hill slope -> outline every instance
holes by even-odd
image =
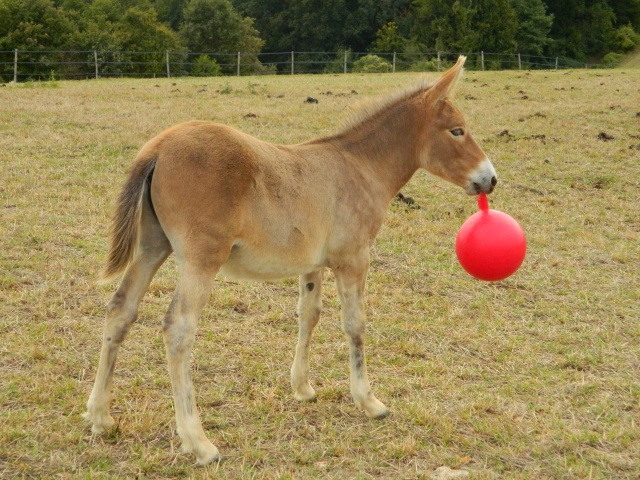
[[[640,68],[640,47],[639,47],[625,57],[621,62],[619,66],[625,68]]]

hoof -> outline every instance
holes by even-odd
[[[386,418],[390,415],[390,411],[389,410],[385,408],[385,410],[375,415],[371,416],[368,417],[375,420],[381,420]]]
[[[366,403],[362,406],[367,416],[368,417],[374,419],[381,419],[386,417],[389,415],[389,411],[387,407],[381,402],[374,397],[372,398],[370,397]]]
[[[207,450],[204,454],[196,456],[196,461],[197,465],[202,465],[200,466],[208,465],[214,463],[218,463],[222,460],[218,450],[215,446],[211,445],[211,448]]]
[[[96,416],[89,411],[82,414],[82,416],[85,421],[91,424],[91,430],[93,434],[101,434],[112,429],[114,427],[115,423],[114,419],[109,415],[104,416],[101,418],[96,418]]]
[[[316,393],[310,385],[305,388],[300,388],[298,391],[294,392],[294,396],[295,400],[302,402],[317,402],[317,397]]]

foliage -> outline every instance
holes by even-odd
[[[624,56],[623,54],[611,52],[605,55],[601,64],[602,67],[611,68],[617,67],[620,63]]]
[[[616,51],[621,52],[627,52],[633,50],[636,46],[640,45],[640,34],[636,32],[630,24],[618,28],[615,32],[614,41],[614,46],[616,47]]]
[[[396,52],[404,52],[407,40],[400,35],[398,31],[398,25],[394,22],[389,22],[382,26],[376,33],[376,39],[371,46],[370,51],[383,53]]]
[[[354,62],[353,67],[353,72],[358,73],[386,73],[392,71],[392,65],[386,60],[376,55],[370,54],[365,56],[364,56]]]
[[[412,36],[417,40],[433,49],[440,51],[454,51],[471,52],[484,50],[499,53],[514,51],[516,45],[515,36],[517,25],[517,20],[515,11],[508,0],[459,0],[452,3],[450,0],[416,0],[413,5],[415,21],[412,31]]]
[[[529,55],[542,55],[545,49],[551,45],[551,39],[549,35],[553,22],[553,15],[547,14],[545,5],[542,0],[510,0],[516,14],[518,26],[515,34],[516,48],[515,50],[519,53]]]
[[[343,73],[345,70],[345,58],[346,56],[347,69],[349,69],[349,65],[353,65],[353,54],[350,49],[340,48],[334,58],[331,59],[326,62],[322,73]]]
[[[22,50],[27,51],[164,51],[233,54],[243,52],[246,71],[259,73],[263,68],[259,61],[260,53],[291,52],[332,52],[347,49],[353,52],[389,53],[432,52],[488,52],[572,57],[580,61],[602,58],[609,52],[627,52],[640,43],[640,0],[344,0],[283,2],[275,0],[0,0],[0,51]],[[127,62],[126,55],[115,56],[101,52],[101,61]],[[152,73],[142,69],[131,66],[131,73]],[[43,57],[30,53],[32,62],[41,62]],[[271,61],[282,61],[271,55]]]
[[[186,6],[183,13],[183,19],[180,29],[180,33],[185,40],[186,46],[193,52],[238,53],[236,52],[258,53],[262,47],[264,42],[259,38],[258,33],[253,26],[253,19],[241,16],[234,8],[229,0],[191,0]]]
[[[203,54],[198,56],[194,62],[194,64],[191,69],[191,74],[195,76],[217,76],[221,75],[222,71],[216,60],[207,55]]]

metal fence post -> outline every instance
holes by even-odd
[[[17,83],[18,68],[18,49],[15,49],[14,52],[14,73],[13,82],[16,83]]]
[[[166,66],[167,78],[169,78],[171,77],[170,72],[170,64],[169,53],[170,52],[166,51]]]
[[[291,75],[294,75],[294,53],[295,52],[291,51]]]

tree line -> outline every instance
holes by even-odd
[[[394,52],[408,54],[427,51],[515,53],[526,55],[566,56],[584,62],[604,59],[610,61],[640,45],[640,0],[280,0],[0,0],[0,51],[27,50],[130,52],[207,52],[253,54],[257,65],[261,54],[277,52]],[[204,56],[200,61],[207,67],[207,60]]]

